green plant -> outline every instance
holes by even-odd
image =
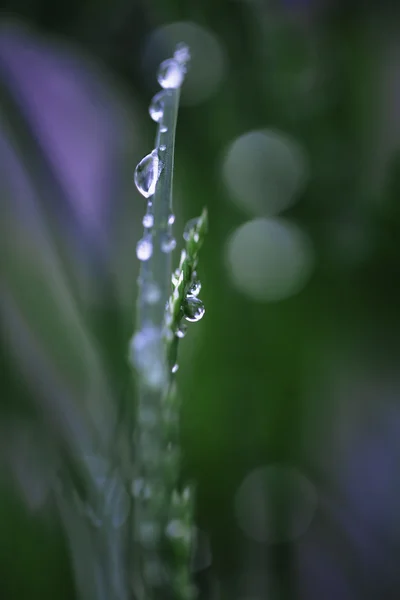
[[[138,396],[135,436],[135,475],[132,489],[135,500],[133,527],[134,540],[138,543],[135,579],[135,589],[139,598],[150,598],[156,587],[166,585],[172,588],[175,598],[189,599],[194,595],[190,580],[190,557],[193,541],[193,490],[191,485],[178,489],[180,462],[179,429],[179,401],[174,379],[179,341],[185,334],[186,328],[184,320],[197,321],[204,315],[204,307],[198,296],[201,287],[196,272],[199,250],[203,242],[207,227],[207,212],[189,222],[184,233],[186,247],[182,252],[178,269],[172,273],[171,253],[177,245],[171,231],[174,221],[172,198],[175,134],[180,94],[190,56],[188,47],[182,44],[177,47],[173,57],[160,64],[158,79],[162,89],[151,101],[149,112],[158,125],[154,150],[140,161],[135,170],[135,183],[140,193],[148,199],[146,213],[143,219],[144,233],[137,246],[137,255],[141,263],[137,309],[136,331],[131,342],[131,362],[136,372]]]

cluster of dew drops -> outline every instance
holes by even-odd
[[[172,90],[178,88],[182,85],[190,58],[189,48],[184,44],[178,44],[174,53],[173,57],[162,62],[157,73],[157,79],[162,89],[152,99],[149,106],[149,113],[151,117],[159,126],[159,141],[158,146],[142,159],[135,168],[134,181],[138,190],[148,201],[146,213],[143,218],[144,235],[137,245],[136,252],[139,261],[146,261],[150,259],[153,253],[153,240],[152,231],[154,220],[152,197],[155,193],[158,181],[164,165],[162,157],[167,148],[163,140],[163,134],[167,134],[168,130],[167,126],[163,123],[165,100]],[[194,271],[182,308],[183,317],[190,322],[198,322],[206,312],[203,303],[198,297],[201,289],[201,284]],[[161,250],[167,254],[176,248],[176,241],[169,232],[161,242]],[[147,286],[146,294],[148,302],[157,302],[159,295],[158,287],[154,284]],[[197,219],[192,219],[187,223],[182,237],[187,241],[191,232],[197,223]],[[186,323],[181,323],[175,333],[178,338],[183,338],[187,330]],[[172,276],[172,285],[177,284],[180,273],[179,268]],[[171,228],[175,219],[174,215],[170,213],[167,224]],[[175,365],[172,372],[176,372],[178,367]]]
[[[148,201],[146,213],[143,219],[143,225],[145,229],[144,235],[137,245],[136,250],[137,257],[141,261],[146,261],[150,259],[153,253],[152,229],[154,221],[152,197],[155,192],[159,178],[164,166],[162,155],[168,148],[163,141],[163,134],[168,133],[168,128],[163,122],[165,100],[172,90],[181,87],[187,70],[186,66],[190,58],[189,49],[185,44],[178,44],[173,57],[162,62],[157,73],[157,79],[162,89],[152,99],[149,108],[149,114],[154,121],[159,124],[159,145],[142,159],[136,167],[134,174],[134,181],[137,189]],[[167,254],[176,248],[176,240],[168,233],[161,242],[161,250]],[[174,221],[174,215],[170,214],[167,225],[171,227]]]
[[[205,308],[203,303],[199,297],[198,297],[201,290],[201,282],[197,275],[196,271],[193,271],[191,280],[188,286],[187,286],[185,298],[181,307],[183,317],[190,322],[196,322],[202,319],[205,313]],[[188,241],[192,232],[198,221],[198,218],[189,220],[184,229],[183,237],[185,241]],[[186,335],[187,327],[185,323],[181,322],[175,334],[178,338],[182,338]],[[180,277],[182,276],[179,268],[172,274],[172,283],[174,287],[178,285]]]

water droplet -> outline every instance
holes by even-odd
[[[146,261],[152,256],[153,250],[153,246],[152,239],[151,235],[146,235],[137,243],[136,250],[136,254],[138,259],[142,261]]]
[[[154,121],[158,123],[162,120],[164,112],[164,105],[165,91],[161,91],[153,97],[149,106],[149,113],[151,117]]]
[[[204,316],[205,310],[203,302],[198,298],[194,296],[188,295],[185,300],[183,305],[183,309],[186,320],[192,322],[196,322],[200,320]]]
[[[165,144],[161,144],[159,148],[161,150],[159,151],[164,151],[166,150],[166,146]]]
[[[187,326],[185,323],[181,323],[176,331],[176,336],[181,339],[185,337],[187,330]]]
[[[156,150],[154,150],[142,159],[138,164],[135,170],[134,177],[134,182],[139,192],[146,198],[147,198],[153,195],[155,191],[157,182],[161,171],[159,158]]]
[[[148,213],[146,213],[143,218],[142,222],[144,227],[149,228],[153,227],[154,221],[154,217],[152,214]]]
[[[193,218],[186,223],[183,234],[183,237],[185,241],[189,241],[192,230],[195,229],[198,223],[199,219],[197,218]]]
[[[176,363],[175,363],[172,368],[171,370],[172,374],[174,374],[178,371],[179,367],[180,366]]]
[[[160,299],[161,297],[161,293],[160,289],[156,283],[152,282],[149,282],[145,284],[143,292],[144,293],[144,297],[147,302],[152,305],[156,304]]]
[[[168,218],[168,224],[170,225],[174,224],[175,220],[175,216],[174,214],[170,214]]]
[[[194,274],[191,282],[188,289],[188,294],[192,296],[198,296],[201,290],[201,283],[199,279]]]
[[[162,239],[161,244],[161,248],[162,252],[166,253],[170,253],[171,252],[175,249],[176,245],[176,240],[172,236],[168,234]]]
[[[162,88],[167,89],[175,89],[180,87],[183,81],[184,77],[184,72],[181,65],[177,60],[173,59],[167,59],[161,63],[157,75],[157,79]]]
[[[161,125],[160,128],[160,132],[162,133],[166,133],[168,131],[168,127],[165,125]]]

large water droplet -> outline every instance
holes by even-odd
[[[142,159],[138,164],[135,170],[134,177],[134,182],[139,192],[146,198],[147,198],[153,195],[155,191],[157,182],[161,171],[159,158],[156,150],[154,150]]]
[[[196,228],[197,225],[199,220],[198,217],[197,217],[188,221],[185,226],[183,234],[183,237],[185,241],[189,241],[192,230]]]
[[[149,113],[151,117],[154,121],[158,123],[162,120],[164,112],[165,91],[161,91],[153,97],[149,106]]]
[[[149,228],[153,227],[154,221],[154,217],[152,214],[148,213],[146,213],[143,218],[142,222],[144,227]]]
[[[183,81],[184,77],[184,71],[181,65],[177,60],[173,59],[167,59],[161,63],[157,75],[157,79],[162,88],[167,89],[175,89],[180,87]]]
[[[137,258],[142,261],[147,261],[152,256],[153,250],[153,246],[152,239],[151,235],[146,235],[137,243],[136,250]]]
[[[204,316],[205,310],[203,302],[198,298],[194,296],[188,295],[185,300],[183,304],[183,309],[186,320],[192,322],[196,322],[200,320]]]
[[[161,241],[161,251],[167,254],[171,252],[175,249],[176,245],[176,240],[172,236],[168,234]]]

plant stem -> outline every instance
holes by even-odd
[[[140,331],[146,326],[151,325],[158,328],[162,328],[165,314],[165,306],[171,292],[171,277],[172,271],[171,252],[163,252],[162,246],[170,232],[170,226],[168,220],[173,208],[172,203],[172,194],[175,138],[180,92],[180,88],[166,90],[164,101],[164,112],[162,122],[158,125],[155,148],[163,164],[162,170],[157,184],[155,193],[149,201],[148,214],[153,214],[154,222],[152,230],[153,244],[153,253],[149,260],[141,262],[140,283],[142,290],[150,282],[156,284],[160,293],[160,300],[155,303],[150,303],[145,293],[139,293],[136,329]],[[165,151],[159,149],[165,144]],[[167,128],[165,132],[160,130]]]
[[[180,86],[162,91],[163,106],[162,118],[158,125],[155,148],[152,154],[155,159],[155,168],[160,170],[154,193],[148,201],[147,212],[151,225],[145,228],[144,239],[151,239],[152,255],[141,263],[137,309],[136,332],[131,342],[132,361],[137,373],[138,404],[134,440],[135,451],[132,490],[135,501],[135,509],[133,521],[133,534],[138,546],[135,556],[135,592],[140,600],[149,600],[154,594],[155,588],[171,582],[161,550],[161,546],[169,512],[169,499],[179,474],[179,459],[175,451],[172,462],[167,450],[168,437],[163,404],[170,391],[171,373],[168,367],[167,349],[164,337],[165,309],[170,297],[172,269],[171,252],[176,244],[171,234],[172,194],[175,135],[180,94]],[[175,418],[177,410],[171,413]]]

